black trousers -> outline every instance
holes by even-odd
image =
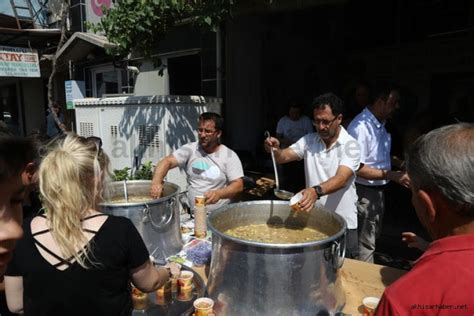
[[[347,230],[346,239],[346,252],[345,257],[348,258],[353,259],[357,259],[359,255],[358,234],[358,230],[356,229],[349,229]]]

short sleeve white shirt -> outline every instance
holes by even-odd
[[[320,138],[318,133],[307,134],[290,147],[297,155],[300,159],[304,159],[306,183],[306,187],[314,186],[326,181],[335,175],[340,165],[346,166],[353,171],[353,175],[345,186],[339,190],[330,194],[321,197],[318,202],[327,209],[335,212],[343,217],[346,221],[349,229],[353,229],[357,228],[357,196],[354,182],[355,178],[355,171],[359,168],[360,160],[360,147],[356,140],[348,134],[341,125],[339,135],[336,141],[330,148],[326,148],[325,144]]]
[[[234,151],[222,144],[216,152],[208,154],[200,147],[198,141],[184,145],[172,153],[178,162],[178,166],[186,171],[188,186],[188,196],[191,208],[194,209],[194,203],[196,195],[202,195],[208,191],[223,188],[231,182],[244,176],[243,169],[240,159]],[[211,205],[207,205],[207,210],[211,211],[231,201],[228,199],[221,199],[216,203]]]
[[[372,168],[390,170],[391,168],[390,154],[391,146],[391,136],[387,131],[384,124],[379,122],[378,120],[368,108],[365,108],[362,112],[357,115],[351,122],[348,127],[349,134],[357,140],[361,147],[361,163],[362,163]],[[368,180],[357,176],[356,182],[363,185],[373,186],[374,185],[383,185],[387,183],[387,180]]]
[[[282,117],[277,124],[276,133],[283,135],[283,137],[288,139],[292,142],[295,142],[306,134],[314,132],[314,129],[311,120],[307,116],[303,115],[296,121],[293,121],[287,116]]]

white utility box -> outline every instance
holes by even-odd
[[[120,169],[129,167],[135,170],[140,164],[150,161],[155,165],[162,158],[171,153],[180,146],[197,140],[197,132],[198,118],[200,114],[209,111],[221,114],[222,99],[198,96],[157,96],[126,96],[98,98],[75,99],[76,123],[78,134],[85,137],[94,136],[101,137],[103,144],[103,150],[109,155],[113,169]],[[174,169],[169,172],[166,180],[174,183],[180,186],[181,190],[185,190],[187,186],[185,171]]]

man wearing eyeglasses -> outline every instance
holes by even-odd
[[[163,181],[169,170],[178,166],[186,171],[187,176],[188,188],[188,197],[191,209],[194,209],[195,197],[202,194],[205,198],[207,210],[211,211],[229,202],[234,197],[243,190],[243,168],[240,160],[236,153],[221,143],[220,142],[224,120],[219,114],[211,112],[207,112],[200,115],[198,126],[198,141],[187,144],[179,148],[170,155],[161,160],[158,164],[155,170],[150,190],[150,193],[153,198],[157,198],[161,196],[163,188]]]
[[[297,160],[304,159],[306,184],[306,189],[301,191],[303,197],[299,203],[302,210],[308,212],[312,209],[317,199],[323,207],[340,215],[346,220],[348,228],[346,243],[346,257],[355,258],[358,254],[357,219],[357,211],[356,207],[357,199],[354,182],[356,171],[359,167],[360,159],[360,149],[356,140],[348,134],[341,124],[343,116],[343,103],[341,99],[332,93],[327,93],[316,98],[313,102],[313,114],[314,122],[317,132],[305,135],[289,147],[285,149],[280,149],[280,142],[275,138],[269,138],[265,140],[265,148],[268,152],[274,150],[276,161],[282,164]]]
[[[385,123],[399,107],[399,92],[392,84],[384,83],[379,83],[374,94],[375,99],[373,104],[369,105],[355,117],[348,127],[348,132],[361,144],[361,168],[357,171],[356,186],[358,197],[358,211],[359,257],[361,261],[373,262],[373,254],[375,250],[376,239],[380,234],[385,206],[384,190],[389,180],[394,181],[405,187],[409,188],[409,179],[405,172],[391,170],[391,137],[385,127]]]

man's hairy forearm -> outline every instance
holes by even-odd
[[[387,170],[379,169],[372,168],[365,165],[362,168],[357,171],[357,176],[369,180],[383,180],[387,179],[387,175],[388,171]]]
[[[222,200],[223,199],[227,199],[232,198],[239,193],[243,191],[243,182],[242,178],[233,181],[229,183],[229,185],[223,188],[219,189],[219,194]]]
[[[335,175],[324,182],[320,184],[325,195],[330,194],[339,190],[345,186],[347,182],[347,178],[341,175]]]
[[[170,169],[171,168],[171,164],[168,158],[169,157],[166,157],[159,162],[155,169],[155,170],[152,181],[154,183],[163,183],[164,178]]]

